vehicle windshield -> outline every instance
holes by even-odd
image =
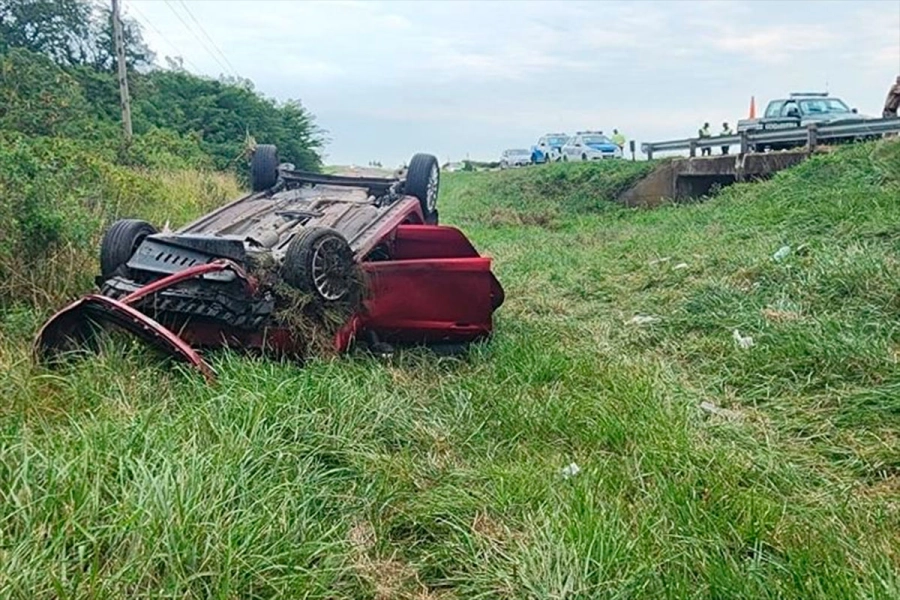
[[[511,150],[507,150],[507,155],[514,156],[530,155],[531,154],[529,150],[523,149],[509,149]]]
[[[849,113],[850,109],[841,100],[833,98],[823,98],[819,99],[810,99],[798,101],[803,114],[845,113]]]
[[[549,137],[544,139],[545,143],[551,146],[560,146],[564,145],[568,138],[562,137]]]
[[[584,143],[589,144],[612,144],[611,140],[607,137],[602,135],[592,135],[590,136],[584,136],[583,139]]]

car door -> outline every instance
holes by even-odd
[[[492,313],[504,302],[504,291],[491,271],[491,259],[480,255],[465,236],[456,228],[444,226],[401,225],[396,228],[391,244],[393,253],[390,260],[361,263],[367,281],[368,297],[354,327],[374,331],[385,341],[423,343],[471,341],[488,335],[492,328]]]
[[[584,153],[584,142],[582,136],[577,136],[574,140],[571,149],[571,153],[570,160],[574,160],[581,161]]]
[[[575,137],[570,138],[562,148],[560,152],[566,156],[566,160],[576,160],[576,150],[575,146],[579,139],[578,136],[573,136]]]

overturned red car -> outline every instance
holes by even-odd
[[[491,259],[481,256],[459,229],[438,224],[437,200],[440,174],[435,156],[416,153],[403,176],[384,178],[326,175],[297,171],[292,165],[279,163],[275,146],[259,145],[251,158],[251,193],[204,216],[174,232],[160,232],[145,220],[125,219],[113,223],[103,237],[100,250],[99,292],[82,298],[53,316],[39,331],[34,347],[38,360],[49,361],[71,349],[89,345],[101,327],[123,329],[199,369],[210,379],[215,375],[197,350],[225,346],[299,355],[305,346],[302,327],[290,326],[308,313],[286,316],[277,289],[302,297],[321,314],[331,307],[345,308],[330,340],[334,350],[345,351],[357,342],[380,348],[394,344],[462,345],[491,335],[494,311],[502,304],[505,294],[491,270]]]

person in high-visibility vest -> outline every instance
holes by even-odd
[[[719,136],[730,136],[734,134],[728,123],[724,121],[722,130]],[[729,145],[723,145],[721,148],[723,156],[729,154]]]
[[[624,145],[626,140],[625,136],[620,133],[614,128],[612,138],[613,143],[617,145],[620,149],[620,150],[624,152]]]
[[[700,130],[699,128],[698,135],[701,138],[710,138],[711,136],[710,127],[707,121]],[[701,149],[701,156],[711,155],[711,148],[705,147]]]

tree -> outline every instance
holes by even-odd
[[[105,4],[100,4],[87,0],[0,0],[0,53],[14,46],[45,55],[58,64],[65,66],[89,65],[99,70],[111,71],[115,69],[115,57],[112,34],[111,11]],[[153,65],[154,55],[143,41],[139,25],[133,20],[125,18],[123,25],[126,61],[131,68]]]
[[[87,55],[87,44],[90,39],[90,33],[92,6],[84,0],[0,0],[0,52],[12,47],[24,48],[30,51],[46,55],[59,64],[70,65],[83,63]]]
[[[119,98],[109,9],[90,0],[0,0],[0,100],[0,129],[7,128],[31,135],[61,136],[106,141],[118,140]],[[197,163],[192,149],[201,148],[219,169],[246,170],[245,140],[249,137],[278,145],[281,158],[304,170],[317,170],[321,165],[320,149],[324,143],[323,132],[315,125],[313,117],[297,99],[280,103],[258,94],[249,80],[238,78],[211,79],[188,74],[179,58],[169,60],[170,69],[151,68],[154,57],[142,39],[139,24],[126,19],[124,28],[135,134],[150,136],[142,154],[152,158],[151,142],[165,146],[170,154]]]

